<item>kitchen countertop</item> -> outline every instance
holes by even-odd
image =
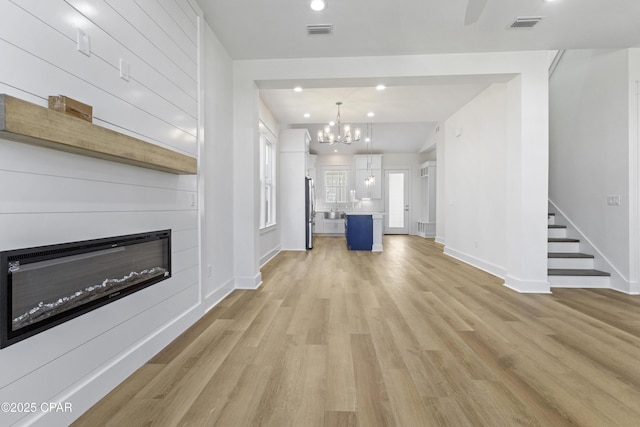
[[[357,211],[345,211],[345,214],[348,215],[382,215],[387,214],[384,212],[377,212]]]

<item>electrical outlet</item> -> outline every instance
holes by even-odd
[[[190,205],[191,207],[195,207],[196,205],[196,196],[193,192],[190,196]]]
[[[608,196],[607,199],[607,205],[610,206],[620,206],[621,204],[621,198],[619,195],[615,195],[613,196]]]
[[[208,277],[211,277],[212,275],[212,266],[210,263],[207,268],[208,270]]]

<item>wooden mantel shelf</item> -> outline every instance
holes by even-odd
[[[176,174],[197,174],[197,160],[192,157],[122,134],[64,114],[5,94],[0,94],[0,137],[15,141],[27,143],[83,155]]]

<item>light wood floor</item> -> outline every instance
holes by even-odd
[[[263,286],[257,291],[236,291],[79,419],[73,426],[125,425],[210,426],[519,426],[640,426],[640,298],[603,290],[557,290],[551,295],[521,295],[504,287],[501,280],[443,255],[440,247],[431,240],[405,236],[384,236],[384,253],[347,252],[343,238],[319,237],[312,252],[282,252],[263,269]]]

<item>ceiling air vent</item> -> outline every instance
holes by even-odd
[[[518,17],[510,26],[510,28],[531,28],[533,27],[540,22],[543,18],[544,17]]]
[[[325,24],[327,25],[308,25],[307,28],[307,34],[310,35],[325,35],[330,34],[332,33],[333,25],[329,24]]]

